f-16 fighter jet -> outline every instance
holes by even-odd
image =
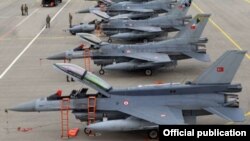
[[[59,111],[61,102],[63,98],[70,98],[70,108],[79,120],[86,120],[88,115],[88,100],[91,98],[96,97],[95,102],[96,102],[95,117],[96,122],[88,125],[85,129],[85,133],[90,133],[90,131],[98,132],[107,131],[128,131],[147,130],[150,138],[157,138],[158,134],[158,125],[189,124],[195,124],[197,118],[195,117],[213,114],[218,116],[224,119],[236,122],[241,122],[245,119],[243,111],[239,107],[239,97],[236,93],[241,92],[242,89],[241,84],[233,84],[231,83],[235,75],[246,52],[247,51],[227,51],[204,72],[193,81],[182,84],[177,83],[146,85],[141,85],[137,87],[121,89],[117,89],[98,77],[82,68],[73,64],[61,63],[55,64],[54,67],[65,74],[70,76],[96,90],[98,94],[90,95],[86,95],[86,89],[84,89],[80,92],[69,96],[55,98],[54,96],[39,99],[18,105],[8,110],[26,112]],[[102,117],[107,119],[104,121],[96,121],[102,119]]]
[[[162,41],[139,44],[130,45],[126,44],[112,44],[103,42],[92,34],[78,34],[81,38],[90,44],[90,51],[86,52],[86,50],[78,48],[53,55],[46,59],[53,60],[61,60],[68,59],[68,60],[81,58],[88,57],[92,58],[95,64],[101,66],[99,73],[104,74],[104,69],[115,70],[143,70],[147,76],[152,75],[152,71],[160,68],[165,67],[176,66],[178,60],[193,58],[202,61],[206,62],[210,60],[208,55],[206,53],[206,48],[202,47],[207,42],[207,38],[202,38],[200,37],[207,23],[210,16],[209,14],[200,14],[195,17],[186,25],[184,29],[177,34],[174,38]]]
[[[94,26],[99,26],[102,31],[108,36],[112,36],[110,37],[115,39],[130,40],[136,40],[140,39],[145,38],[149,39],[164,33],[164,31],[168,31],[169,32],[173,31],[177,31],[184,27],[185,25],[184,24],[186,20],[191,19],[191,16],[185,16],[191,4],[191,1],[184,0],[180,0],[175,6],[174,8],[170,10],[168,14],[163,15],[159,16],[152,16],[151,14],[145,13],[130,13],[122,14],[112,17],[110,17],[107,13],[99,11],[100,10],[91,10],[93,11],[91,12],[104,19],[102,21],[98,21],[96,25]],[[89,32],[88,27],[94,27],[90,25],[92,24],[88,24],[76,25],[69,29],[69,30],[72,34],[85,32]],[[141,16],[145,16],[150,17],[152,18],[141,20],[127,20],[130,19],[135,19]]]
[[[190,19],[193,17],[189,16],[185,16],[188,10],[191,5],[192,4],[185,1],[187,0],[180,0],[176,5],[168,14],[143,20],[129,20],[125,19],[121,20],[122,19],[110,20],[109,22],[101,24],[100,27],[103,32],[104,33],[108,36],[110,37],[109,42],[111,42],[113,38],[114,39],[123,40],[139,40],[143,39],[145,41],[144,42],[150,39],[154,39],[156,37],[160,37],[158,36],[163,35],[167,32],[179,31],[180,30],[185,27],[185,21]]]
[[[92,9],[93,10],[98,10],[106,12],[110,15],[112,16],[124,13],[131,12],[138,12],[142,13],[155,12],[161,12],[161,13],[169,11],[172,7],[172,5],[176,3],[176,1],[168,0],[155,0],[151,1],[139,3],[129,2],[124,2],[114,3],[109,6],[105,7],[104,9],[98,5],[97,6],[82,10],[81,10],[76,13],[90,13]]]

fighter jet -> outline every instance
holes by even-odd
[[[169,11],[169,13],[161,16],[158,16],[143,20],[129,20],[126,18],[132,18],[141,14],[142,13],[134,14],[124,14],[111,17],[104,12],[93,10],[92,13],[93,13],[104,19],[104,20],[100,22],[95,26],[100,26],[100,28],[106,35],[110,37],[108,41],[111,42],[113,38],[114,39],[127,40],[135,40],[144,39],[144,41],[162,35],[167,31],[169,32],[181,30],[185,25],[185,21],[186,21],[192,18],[192,16],[185,16],[191,4],[191,1],[187,2],[187,0],[180,0],[175,6],[174,8]],[[79,33],[84,32],[87,28],[86,24],[82,25],[75,26],[69,29],[71,33]],[[142,14],[145,15],[147,14]]]
[[[121,89],[116,89],[100,78],[80,67],[74,64],[62,63],[54,64],[54,67],[61,72],[72,77],[97,91],[97,94],[86,95],[86,94],[61,97],[54,98],[50,97],[42,98],[29,102],[21,104],[9,109],[13,111],[28,112],[59,111],[60,109],[61,100],[66,97],[70,99],[70,108],[76,116],[87,116],[88,102],[89,96],[96,96],[96,114],[98,115],[95,123],[88,125],[85,129],[86,133],[108,131],[128,131],[147,130],[150,138],[157,138],[158,134],[158,125],[189,124],[195,124],[198,116],[214,114],[224,119],[236,122],[241,122],[245,119],[243,111],[239,107],[239,98],[236,93],[241,92],[242,88],[241,84],[233,84],[231,83],[235,75],[246,52],[247,51],[227,51],[218,59],[205,71],[192,82],[187,82],[184,84],[176,83],[172,83],[145,85],[140,85],[136,87]],[[102,116],[109,120],[103,121],[96,121],[101,119]],[[86,89],[82,91],[85,93]]]
[[[142,4],[137,3],[133,3],[132,6],[127,6],[128,4],[128,2],[124,3],[125,2],[121,3],[114,4],[113,8],[114,7],[119,7],[115,9],[119,9],[118,11],[112,10],[108,8],[108,12],[107,10],[102,10],[100,9],[105,9],[107,8],[103,8],[102,4],[97,4],[100,6],[88,8],[87,10],[82,10],[76,13],[93,13],[105,19],[101,21],[98,21],[98,23],[105,22],[107,22],[107,20],[114,19],[128,18],[133,19],[144,19],[157,16],[159,14],[157,13],[167,12],[165,11],[160,10],[165,6],[164,10],[165,9],[171,10],[169,8],[169,3],[171,6],[173,2],[169,2],[172,0],[156,0],[158,1],[147,2]],[[88,23],[80,23],[82,24],[72,26],[72,27],[68,29],[69,32],[74,35],[77,33],[86,32],[88,33],[94,31],[95,29],[96,24],[92,23],[86,24]],[[127,8],[128,7],[129,11],[124,10],[125,5]],[[123,10],[118,8],[123,7]],[[143,7],[147,8],[146,10],[144,9],[143,8]],[[132,7],[137,7],[139,8],[134,8]],[[134,10],[139,10],[137,11]]]
[[[130,12],[149,13],[155,12],[160,13],[164,13],[168,11],[172,8],[172,5],[176,3],[176,1],[168,0],[156,0],[152,1],[139,3],[127,2],[123,2],[111,4],[111,5],[106,7],[101,4],[94,7],[90,7],[90,8],[78,11],[77,13],[89,13],[93,10],[98,10],[106,12],[111,16],[116,16],[114,15],[122,14]]]
[[[46,59],[53,60],[63,60],[68,59],[68,60],[88,57],[92,58],[95,64],[101,66],[99,73],[104,74],[104,69],[115,70],[143,70],[147,76],[151,76],[154,69],[158,69],[164,67],[176,66],[178,60],[193,58],[202,61],[207,62],[210,60],[206,52],[205,43],[209,40],[206,38],[202,38],[200,37],[208,21],[210,14],[198,14],[186,25],[184,29],[177,34],[174,38],[162,41],[130,45],[131,44],[110,44],[102,41],[98,38],[91,34],[84,33],[78,34],[81,38],[90,44],[90,51],[86,51],[85,49],[77,48],[53,55]]]
[[[152,1],[150,0],[86,0],[89,1],[94,1],[101,2],[107,4],[117,3],[126,1],[133,2],[143,2]]]
[[[101,29],[104,33],[105,34],[110,37],[108,41],[111,42],[113,38],[114,39],[123,40],[135,40],[137,41],[143,39],[145,43],[146,42],[151,39],[155,39],[153,38],[158,37],[161,35],[165,35],[166,32],[169,32],[178,31],[185,27],[185,21],[186,21],[192,18],[192,16],[185,16],[188,10],[191,5],[192,4],[186,1],[188,0],[180,0],[173,9],[171,9],[169,13],[164,15],[151,18],[143,20],[129,20],[125,19],[121,20],[119,19],[115,20],[111,20],[107,23],[105,23],[101,24]]]

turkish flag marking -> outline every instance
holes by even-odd
[[[224,72],[224,67],[217,67],[217,72]]]
[[[192,24],[191,28],[192,30],[196,29],[196,24]]]
[[[129,105],[129,104],[128,100],[126,100],[122,103],[126,106]]]

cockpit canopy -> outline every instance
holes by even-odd
[[[69,74],[78,79],[81,81],[82,80],[84,84],[84,81],[86,81],[91,84],[89,85],[94,85],[99,88],[103,90],[108,91],[113,88],[112,87],[112,86],[102,79],[90,72],[76,65],[67,63],[58,63],[53,65],[60,70],[67,74]]]

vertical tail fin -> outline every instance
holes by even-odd
[[[184,17],[188,11],[189,7],[190,8],[192,1],[193,0],[182,0],[178,1],[174,8],[166,15],[170,16],[179,17]]]
[[[243,59],[246,52],[247,51],[243,51],[231,50],[233,51],[228,51],[226,52],[218,59],[204,72],[197,78],[192,82],[195,84],[227,84],[231,83],[232,79],[234,78],[235,74],[239,67],[242,60]]]
[[[188,40],[191,40],[192,38],[192,42],[194,42],[199,39],[207,23],[210,16],[210,14],[199,14],[197,15],[186,25],[184,29],[179,32],[176,36],[176,38],[184,38]]]

